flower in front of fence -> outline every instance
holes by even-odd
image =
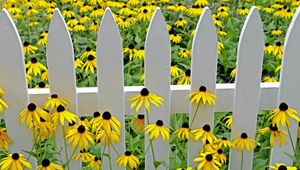
[[[204,86],[201,86],[198,90],[194,91],[190,94],[187,96],[190,98],[190,102],[191,104],[194,103],[198,104],[205,105],[207,104],[213,106],[211,105],[215,105],[215,99],[217,99],[217,96],[212,93],[206,90],[208,89]]]
[[[85,149],[81,150],[80,151],[80,152],[73,155],[72,158],[73,159],[77,160],[80,159],[83,161],[81,162],[87,162],[92,159],[94,159],[94,155],[93,155],[85,150]]]
[[[216,140],[215,143],[217,143],[219,147],[225,147],[226,148],[227,147],[232,148],[233,146],[232,142],[225,137],[223,137],[221,138]]]
[[[1,160],[0,164],[1,170],[22,170],[26,168],[32,169],[32,165],[29,162],[29,161],[25,159],[23,154],[15,153],[11,154],[10,154],[6,157]]]
[[[101,159],[100,159],[96,156],[93,157],[93,158],[88,161],[88,167],[96,170],[100,170],[101,168],[102,163]]]
[[[271,132],[270,137],[270,146],[273,147],[274,145],[274,143],[275,139],[276,139],[279,146],[280,148],[282,145],[283,144],[287,144],[287,142],[285,138],[285,135],[289,134],[284,130],[279,129],[276,124],[274,125],[270,124],[270,126],[268,127],[263,128],[259,130],[258,130],[257,134],[258,132],[258,137],[262,135],[264,135],[268,133],[269,132]]]
[[[35,131],[38,131],[39,132],[37,138],[39,140],[43,141],[46,139],[44,138],[50,137],[54,137],[55,135],[56,129],[52,123],[50,119],[50,117],[49,117],[46,119],[45,119],[41,117],[40,119],[40,123],[36,126],[35,127]]]
[[[297,111],[296,110],[289,107],[287,103],[282,102],[279,106],[279,107],[271,111],[269,120],[273,119],[272,120],[272,125],[274,126],[275,124],[278,128],[281,124],[284,128],[287,125],[289,128],[291,124],[291,122],[290,118],[295,119],[298,123],[300,120],[300,119],[297,115]]]
[[[44,104],[44,108],[46,109],[50,109],[48,108],[51,107],[51,109],[55,109],[60,105],[64,106],[64,107],[68,105],[69,103],[68,101],[62,98],[58,97],[58,95],[56,94],[52,94],[50,97],[49,96],[47,100]]]
[[[63,125],[64,127],[65,121],[66,119],[69,123],[73,122],[76,122],[77,118],[77,117],[78,116],[73,113],[65,109],[65,107],[61,105],[60,104],[57,108],[55,113],[53,114],[52,119],[53,122],[55,126],[60,122],[62,126]]]
[[[215,148],[215,151],[214,149],[213,154],[222,165],[224,165],[227,161],[227,157],[222,148]]]
[[[130,167],[130,169],[134,169],[138,167],[139,163],[139,159],[129,151],[126,151],[125,153],[121,155],[117,158],[116,163],[119,166],[124,166],[126,169],[126,167]]]
[[[145,126],[145,121],[144,123],[145,119],[144,120],[145,116],[141,114],[137,114],[139,115],[135,115],[130,123],[130,125],[134,127],[134,128],[137,132],[141,132],[143,131]]]
[[[53,163],[51,163],[49,159],[43,159],[41,165],[39,165],[37,169],[40,170],[63,170],[65,169],[61,166],[57,164]]]
[[[197,170],[203,169],[204,170],[219,170],[219,166],[220,167],[222,166],[220,162],[218,161],[216,156],[213,154],[209,152],[205,153],[200,153],[199,157],[195,158],[194,160],[195,162],[199,162],[199,165],[197,166]]]
[[[95,144],[94,139],[94,138],[93,134],[86,129],[85,126],[81,125],[76,128],[78,129],[73,129],[69,131],[66,135],[67,140],[68,138],[68,143],[72,143],[72,148],[74,149],[79,145],[80,150],[81,149],[86,149],[87,151],[89,143]]]
[[[3,150],[8,150],[9,146],[11,143],[12,142],[10,138],[7,133],[6,128],[1,128],[0,131],[0,149]]]
[[[107,111],[105,111],[99,119],[94,121],[92,125],[92,132],[96,132],[101,130],[102,129],[108,134],[110,135],[113,132],[111,131],[115,131],[119,134],[121,133],[120,128],[121,130],[121,125],[120,121],[109,112]]]
[[[161,97],[153,93],[150,93],[148,89],[147,88],[143,88],[140,92],[140,94],[131,96],[127,99],[127,103],[128,102],[132,101],[134,103],[131,103],[130,107],[131,109],[135,107],[136,107],[136,113],[138,113],[142,105],[144,105],[146,109],[147,112],[150,112],[151,110],[150,104],[152,104],[156,106],[157,107],[159,107],[159,105],[163,105],[164,103],[164,99]]]
[[[43,71],[46,71],[47,69],[42,63],[38,62],[37,58],[33,57],[25,66],[27,70],[27,74],[29,75],[38,76],[36,75],[41,75],[42,70]]]
[[[38,107],[33,103],[30,103],[20,114],[19,119],[19,123],[22,124],[26,121],[26,124],[28,128],[31,128],[40,124],[41,120],[40,118],[43,118],[45,121],[49,116],[49,114],[45,111],[42,109]]]
[[[2,99],[2,97],[5,93],[3,89],[0,88],[0,113],[2,113],[6,107],[7,109],[8,107],[8,106],[6,102]]]
[[[215,135],[211,132],[211,128],[210,125],[206,124],[202,127],[203,128],[197,129],[192,130],[192,132],[195,136],[195,140],[199,140],[197,139],[202,138],[202,143],[205,144],[207,140],[210,143],[212,143],[217,139]]]
[[[236,149],[242,152],[246,149],[250,152],[252,150],[254,150],[256,143],[257,142],[253,139],[248,137],[247,133],[242,133],[240,136],[240,137],[234,139],[232,143]]]
[[[145,134],[149,134],[149,140],[156,140],[161,134],[162,139],[164,140],[168,140],[170,136],[170,129],[168,129],[168,128],[164,126],[164,124],[162,120],[157,120],[155,124],[150,124],[145,127]]]
[[[195,137],[193,133],[192,134],[190,127],[189,129],[189,125],[186,121],[185,123],[183,123],[181,128],[177,129],[174,133],[177,137],[183,140],[187,140],[192,139],[190,140],[195,140]]]
[[[275,166],[270,165],[272,166],[269,167],[273,170],[297,170],[297,167],[288,166],[282,163],[275,163]]]

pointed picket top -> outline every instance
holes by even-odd
[[[73,46],[71,38],[68,30],[64,20],[58,8],[56,8],[53,14],[52,20],[51,20],[48,33],[48,40],[46,48],[46,52],[48,69],[49,80],[50,94],[56,94],[65,99],[69,102],[67,109],[73,113],[77,114],[77,101],[76,86],[74,64],[74,57]],[[62,135],[62,129],[61,125],[58,125],[57,134],[57,139],[58,149],[63,148],[62,152],[65,153],[64,142]],[[71,161],[70,166],[71,169],[77,169],[80,165],[80,161]],[[72,153],[72,149],[68,146],[68,153]],[[64,162],[68,161],[63,154],[62,154]]]
[[[124,93],[123,88],[124,84],[123,71],[123,58],[122,43],[118,27],[117,26],[112,13],[110,9],[107,8],[102,19],[100,29],[98,33],[97,48],[96,50],[97,54],[97,66],[98,96],[98,104],[100,113],[107,111],[117,118],[121,123],[122,127],[121,131],[120,142],[114,146],[120,154],[125,151],[125,132],[124,128],[125,122],[124,99]],[[108,159],[104,158],[103,163],[103,169],[109,169],[109,163]],[[112,162],[115,162],[118,156],[115,152],[111,151],[112,155]],[[122,168],[113,163],[112,169],[117,170]]]
[[[24,150],[29,151],[31,150],[33,144],[33,140],[32,131],[27,128],[26,125],[20,125],[18,119],[20,114],[22,110],[26,108],[29,102],[28,97],[28,93],[26,77],[25,73],[23,47],[17,29],[11,17],[5,8],[0,13],[0,60],[1,58],[0,67],[0,88],[4,90],[3,100],[7,103],[9,107],[4,112],[4,118],[6,125],[8,135],[10,136],[13,142],[9,147],[11,153],[17,152],[18,153],[23,153],[27,156],[28,154],[24,152]],[[36,167],[36,162],[35,158],[31,157],[30,161],[34,168]]]
[[[280,75],[280,83],[278,97],[277,106],[279,106],[281,102],[285,102],[289,107],[297,110],[299,117],[300,107],[299,103],[300,97],[300,89],[299,91],[300,83],[300,72],[299,68],[300,58],[299,59],[300,50],[299,46],[300,40],[300,6],[296,12],[291,22],[286,35],[284,46],[283,58],[282,63],[282,67]],[[271,159],[270,164],[274,165],[276,163],[280,162],[284,163],[288,165],[293,165],[293,159],[285,153],[292,155],[294,154],[291,142],[286,134],[287,144],[280,147],[276,144],[273,149],[271,155]],[[297,132],[298,124],[295,120],[291,120],[292,123],[290,129],[292,139],[294,146],[296,146],[297,140]],[[287,131],[286,127],[283,129]]]
[[[157,120],[162,120],[165,126],[167,127],[169,126],[170,106],[170,76],[171,54],[171,50],[169,36],[165,21],[160,8],[156,8],[149,26],[148,32],[146,37],[145,48],[145,87],[151,92],[149,93],[154,93],[160,96],[164,99],[164,105],[157,108],[153,105],[151,105],[151,112],[149,112],[149,118],[150,124],[156,123]],[[153,142],[156,161],[163,161],[168,165],[169,159],[169,142],[159,139]],[[146,153],[145,164],[145,169],[154,169],[151,151]],[[145,142],[145,150],[149,143],[147,134]],[[158,169],[166,169],[162,164]]]
[[[217,62],[218,52],[218,48],[217,43],[218,43],[216,31],[211,12],[209,8],[205,7],[198,21],[192,47],[191,80],[191,91],[198,91],[201,86],[205,87],[207,91],[215,94]],[[210,125],[211,131],[213,130],[214,108],[213,106],[203,106],[201,105],[199,110],[194,114],[197,109],[197,104],[192,104],[190,107],[190,114],[189,118],[191,129],[202,128],[206,124]],[[195,142],[189,141],[189,154],[188,158],[189,166],[196,166],[197,163],[193,161],[199,154],[200,148],[202,148],[202,142]],[[192,120],[195,115],[194,122]]]
[[[242,133],[246,133],[249,138],[255,138],[256,125],[257,119],[257,115],[259,111],[259,104],[260,88],[262,67],[263,59],[264,37],[263,28],[259,13],[256,7],[252,7],[248,15],[243,27],[240,38],[239,42],[237,58],[237,71],[236,76],[234,97],[233,116],[232,132],[231,139],[239,138]],[[243,157],[243,170],[252,170],[253,155],[253,151],[247,152],[249,151],[245,150],[242,157],[242,153],[235,150],[231,150],[229,165],[229,169],[233,170],[241,168],[241,160]]]

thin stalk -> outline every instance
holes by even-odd
[[[112,170],[112,166],[111,155],[110,144],[108,144],[108,156],[109,162],[110,170]]]
[[[154,150],[152,142],[152,140],[149,140],[152,153],[153,163],[157,162],[156,161],[155,157]],[[147,122],[148,126],[150,123],[149,118],[148,111],[146,111]],[[157,170],[156,166],[155,169],[156,170]]]
[[[290,128],[287,126],[289,138],[291,143],[294,154],[295,157],[296,154],[295,147],[293,142],[292,139],[290,131]]]
[[[30,154],[28,156],[27,160],[29,160],[32,154],[31,154],[33,151],[36,145],[37,139],[38,134],[36,137],[35,132],[33,129],[34,142],[33,140],[33,142],[32,149],[31,147]],[[39,132],[38,131],[38,133],[39,133]]]
[[[110,141],[110,144],[115,152],[116,152],[117,155],[120,156],[119,152],[118,152],[112,143]]]
[[[194,122],[196,115],[200,106],[200,103],[198,103],[197,107],[193,115],[192,121],[191,122],[190,127],[191,129]]]
[[[67,160],[66,164],[69,168],[69,164],[72,159],[72,158],[76,151],[78,145],[77,144],[73,151],[70,157],[70,159],[67,158]]]
[[[242,150],[241,162],[241,166],[240,170],[243,170],[243,162],[244,156],[244,152]]]
[[[67,161],[69,157],[68,158],[67,144],[64,134],[64,126],[62,126],[62,136],[64,140],[65,154]],[[67,166],[68,170],[70,170],[69,164],[67,164]]]

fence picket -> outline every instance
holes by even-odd
[[[124,93],[123,62],[123,58],[122,43],[120,38],[120,34],[112,13],[110,9],[107,8],[102,19],[101,24],[100,30],[98,34],[97,47],[97,64],[98,72],[97,70],[98,88],[98,101],[100,114],[106,111],[108,111],[122,123],[120,141],[115,147],[119,154],[123,154],[125,150],[125,132],[124,128],[125,124],[124,101]],[[111,150],[112,156],[112,161],[113,165],[112,169],[116,170],[118,169],[122,169],[115,164],[118,154]],[[103,159],[103,169],[109,169],[109,164],[108,159]]]
[[[256,124],[257,120],[257,115],[259,111],[259,101],[261,76],[263,59],[264,36],[262,24],[258,11],[256,7],[252,7],[248,15],[241,33],[240,39],[238,47],[237,64],[236,84],[234,98],[233,114],[232,135],[232,139],[240,137],[242,133],[247,133],[248,137],[255,139]],[[230,153],[229,169],[234,170],[241,168],[242,156],[241,152],[232,149]],[[247,150],[244,150],[243,157],[243,170],[252,170],[253,155],[253,151],[248,152]]]
[[[76,114],[77,114],[77,101],[76,86],[74,64],[74,57],[73,46],[72,41],[64,20],[59,10],[60,9],[55,9],[52,20],[51,19],[48,36],[48,41],[46,49],[47,63],[48,67],[50,94],[56,94],[60,97],[65,98],[70,103],[67,107],[68,110]],[[63,157],[63,161],[66,162],[67,160],[65,155],[64,138],[62,135],[62,125],[58,124],[56,135],[58,150],[62,149],[61,154]],[[77,169],[81,165],[80,161],[71,160],[70,165],[70,169]],[[69,160],[73,150],[69,145],[67,149],[68,153],[68,158]],[[69,126],[67,124],[65,127]]]
[[[285,39],[283,56],[281,73],[280,74],[280,83],[278,96],[277,107],[282,102],[287,103],[289,107],[297,110],[299,116],[300,108],[299,102],[300,98],[300,89],[299,91],[300,83],[300,75],[299,64],[300,60],[299,56],[300,52],[299,44],[300,40],[300,7],[299,7],[292,20],[287,32],[286,38]],[[293,160],[286,153],[293,155],[293,151],[291,142],[287,134],[285,137],[287,141],[287,145],[282,145],[281,148],[276,144],[273,149],[271,155],[271,159],[270,163],[273,165],[276,163],[282,163],[286,164],[291,165],[293,164]],[[298,122],[292,120],[292,122],[290,130],[294,146],[296,146],[297,140],[297,132]],[[288,131],[286,128],[284,130]]]
[[[4,118],[6,125],[8,135],[12,138],[12,144],[8,147],[10,148],[10,152],[15,153],[13,152],[21,153],[26,155],[29,155],[23,151],[30,151],[33,145],[33,138],[32,131],[27,128],[26,125],[20,125],[18,121],[19,115],[24,108],[26,108],[29,102],[27,88],[27,84],[25,72],[23,48],[18,32],[14,23],[11,17],[5,8],[0,13],[0,56],[1,60],[0,65],[0,86],[5,92],[4,99],[7,103],[9,107],[4,111]],[[34,157],[31,157],[30,161],[34,169],[36,166],[36,161]]]
[[[145,87],[149,89],[150,93],[154,93],[164,98],[164,105],[159,107],[160,108],[151,107],[151,112],[149,112],[149,118],[150,124],[155,124],[157,120],[163,120],[164,126],[169,127],[170,111],[170,74],[171,56],[171,52],[169,36],[165,21],[160,8],[156,8],[149,26],[149,30],[147,34],[145,45]],[[169,141],[163,141],[160,138],[153,142],[155,157],[156,161],[164,161],[168,166],[169,160]],[[152,155],[150,150],[146,153],[145,160],[145,169],[154,169]],[[146,136],[145,141],[145,150],[149,144],[148,140],[148,136]],[[161,165],[158,169],[167,169]]]
[[[193,42],[192,50],[191,79],[191,91],[196,91],[202,86],[206,87],[207,91],[211,92],[215,94],[217,66],[218,49],[217,42],[218,44],[217,38],[216,31],[212,17],[211,12],[208,7],[205,7],[201,15],[196,28],[195,36]],[[202,128],[206,124],[210,125],[212,132],[214,124],[213,122],[214,116],[214,112],[215,108],[212,106],[203,106],[201,105],[195,117],[195,120],[192,125],[191,129]],[[196,166],[196,164],[193,160],[198,157],[200,149],[202,148],[202,142],[197,141],[195,142],[189,141],[189,165],[192,166],[192,165]],[[197,107],[197,104],[192,104],[189,119],[191,123],[192,118]]]

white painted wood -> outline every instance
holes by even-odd
[[[61,97],[69,101],[69,104],[66,109],[67,109],[73,113],[77,114],[77,101],[76,86],[74,64],[74,57],[73,46],[72,41],[64,20],[59,10],[60,9],[55,9],[52,20],[51,19],[48,36],[48,41],[46,49],[47,63],[49,71],[49,85],[51,94],[56,94]],[[58,124],[56,135],[57,142],[58,146],[58,150],[63,149],[61,153],[63,159],[63,163],[67,161],[65,154],[64,141],[62,134],[62,128],[61,124]],[[80,161],[73,161],[73,159],[70,163],[70,169],[78,169],[81,165]],[[73,150],[69,145],[67,149],[69,160]],[[64,126],[67,127],[68,123]]]
[[[147,34],[145,45],[145,86],[150,92],[156,94],[164,99],[164,104],[158,108],[152,105],[151,108],[151,112],[149,112],[149,118],[150,124],[156,123],[157,120],[162,120],[165,126],[169,128],[170,110],[170,76],[171,54],[171,50],[169,36],[164,18],[160,9],[161,8],[156,8],[154,14],[150,23],[149,30]],[[152,142],[153,144],[156,161],[164,161],[167,165],[169,162],[169,141],[164,141],[160,138]],[[154,169],[152,156],[149,150],[146,155],[145,162],[145,169],[149,170]],[[149,145],[148,134],[145,138],[145,148]],[[159,170],[166,169],[163,165],[158,167]]]
[[[11,138],[13,142],[9,147],[11,153],[23,153],[27,156],[28,154],[24,153],[23,150],[30,151],[33,145],[33,138],[32,131],[27,128],[25,124],[21,126],[18,121],[19,115],[22,110],[26,108],[29,102],[28,97],[26,75],[25,77],[24,57],[22,43],[15,25],[11,17],[7,11],[4,8],[0,13],[0,57],[1,61],[0,64],[0,86],[5,92],[3,98],[9,106],[4,112],[4,117],[8,134]],[[30,161],[34,169],[36,166],[36,161],[32,156]]]
[[[287,32],[284,45],[284,50],[282,63],[282,67],[280,75],[280,86],[278,95],[277,108],[281,102],[286,102],[290,108],[296,109],[299,113],[300,109],[300,105],[299,103],[300,97],[300,89],[299,91],[300,83],[300,71],[299,67],[300,57],[299,59],[300,50],[299,46],[300,40],[300,7],[299,7],[292,20]],[[286,136],[287,141],[288,145],[283,145],[280,149],[277,144],[272,151],[271,155],[271,159],[270,163],[274,165],[274,163],[279,162],[284,163],[288,165],[293,165],[293,160],[289,156],[284,153],[288,153],[293,155],[293,151],[291,142],[288,136]],[[297,140],[297,132],[298,124],[295,120],[291,120],[292,123],[290,129],[292,140],[295,147]]]
[[[123,57],[122,44],[119,31],[111,11],[109,8],[107,8],[101,22],[101,27],[98,34],[97,47],[97,68],[98,92],[98,109],[102,114],[104,111],[108,111],[120,121],[122,125],[120,141],[115,147],[120,154],[124,153],[125,147],[125,132],[124,127],[125,123],[124,102],[124,92],[123,88],[124,84],[123,71]],[[115,162],[118,156],[111,148],[112,158],[112,170],[123,169],[117,166]],[[108,159],[104,157],[103,162],[103,169],[109,169]]]
[[[248,15],[241,33],[238,49],[237,59],[237,63],[236,86],[234,94],[233,119],[232,132],[232,139],[240,137],[241,133],[247,133],[248,137],[255,138],[256,125],[257,119],[257,115],[259,111],[259,96],[261,77],[263,58],[264,36],[262,24],[258,11],[256,7],[252,7]],[[242,153],[234,149],[232,149],[230,153],[229,170],[235,170],[240,169],[241,165],[241,159]],[[246,150],[244,150],[243,163],[243,170],[252,170],[253,155],[253,151],[249,152]]]
[[[196,28],[195,36],[193,42],[192,49],[191,78],[191,92],[199,90],[200,86],[204,86],[210,92],[215,94],[216,80],[217,66],[218,48],[217,44],[218,42],[216,33],[216,29],[212,17],[211,12],[208,7],[205,7],[201,15]],[[195,129],[202,128],[206,124],[210,125],[212,132],[214,126],[213,122],[214,116],[214,106],[201,105],[196,114],[195,119],[192,125],[191,129]],[[198,156],[201,149],[203,145],[200,138],[197,142],[189,141],[189,151],[188,158],[189,166],[195,166],[199,163],[193,161]],[[189,116],[190,125],[195,112],[198,105],[194,103],[190,106],[191,110]]]

